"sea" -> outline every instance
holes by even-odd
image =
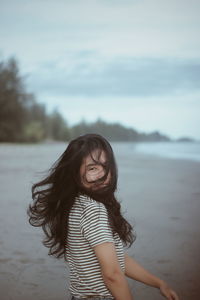
[[[166,158],[175,159],[187,160],[200,162],[200,141],[196,142],[145,142],[141,143],[127,142],[111,142],[114,152],[118,150],[128,154],[140,153],[150,155]],[[29,144],[18,144],[4,143],[0,143],[0,160],[6,156],[6,158],[13,156],[14,151],[17,155],[18,152],[26,156],[31,155],[33,151],[34,155],[39,157],[45,153],[48,158],[49,153],[51,157],[52,150],[56,155],[61,155],[66,148],[69,142],[51,142],[53,143]]]
[[[160,142],[154,143],[156,142],[152,143],[140,143],[134,144],[134,151],[141,153],[163,157],[174,159],[179,159],[196,161],[200,161],[200,142]]]

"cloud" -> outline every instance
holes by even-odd
[[[65,61],[59,61],[46,63],[42,65],[30,75],[28,80],[29,84],[36,92],[49,93],[53,95],[80,96],[87,96],[91,97],[100,96],[121,96],[121,97],[162,95],[188,92],[189,91],[193,92],[200,89],[200,84],[199,80],[200,74],[200,62],[192,60],[164,59],[147,58],[121,57],[111,60],[104,60],[100,57],[95,57],[94,53],[88,53],[83,51],[75,57],[70,57]]]
[[[100,116],[109,120],[118,120],[126,124],[131,124],[145,130],[159,129],[170,134],[177,134],[184,133],[199,136],[200,54],[200,41],[199,36],[200,20],[199,16],[200,0],[170,0],[166,1],[154,0],[52,0],[36,0],[32,1],[22,0],[1,0],[0,19],[0,55],[5,58],[14,55],[19,61],[22,75],[29,75],[27,82],[29,90],[35,93],[40,102],[46,102],[48,110],[58,106],[70,122],[78,121],[83,117],[88,119]]]
[[[44,61],[47,56],[52,59],[57,54],[61,55],[65,51],[69,50],[76,51],[91,49],[111,58],[120,56],[155,57],[180,57],[184,58],[195,57],[200,57],[200,41],[199,36],[200,20],[199,16],[200,2],[197,0],[186,1],[182,0],[170,0],[166,1],[154,0],[128,0],[124,1],[114,0],[76,0],[72,1],[66,0],[47,0],[43,1],[39,0],[32,1],[20,0],[6,1],[2,1],[0,13],[0,38],[1,50],[7,55],[15,54],[27,64],[37,61]]]

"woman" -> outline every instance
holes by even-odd
[[[123,251],[123,245],[130,246],[135,239],[131,225],[121,216],[120,205],[115,196],[117,185],[117,169],[113,152],[111,147],[107,140],[98,134],[86,134],[71,141],[66,149],[50,170],[49,176],[40,182],[33,185],[32,190],[33,203],[29,207],[28,211],[30,224],[34,226],[42,226],[45,236],[44,245],[50,248],[49,254],[59,258],[64,257],[70,268],[70,287],[71,299],[75,300],[82,299],[99,299],[134,300],[127,283],[126,276],[143,283],[160,289],[161,294],[170,300],[178,300],[177,294],[162,280],[149,273]]]

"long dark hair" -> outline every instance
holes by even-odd
[[[76,197],[80,194],[85,194],[97,201],[102,202],[107,209],[112,230],[118,234],[125,245],[130,246],[136,238],[132,231],[132,227],[123,217],[120,210],[121,207],[114,194],[117,187],[117,168],[112,148],[106,139],[99,135],[95,134],[85,134],[71,141],[64,152],[53,165],[49,170],[49,175],[39,182],[35,183],[32,187],[32,197],[33,201],[29,206],[27,212],[29,216],[29,220],[30,224],[37,227],[41,226],[45,234],[43,244],[49,248],[49,254],[59,258],[64,257],[66,260],[65,249],[67,245],[68,223],[68,217],[72,206]],[[80,167],[84,159],[95,150],[104,151],[106,156],[106,163],[104,166],[106,171],[103,180],[107,177],[109,171],[111,173],[109,184],[101,188],[93,190],[84,188],[81,183],[80,172]]]

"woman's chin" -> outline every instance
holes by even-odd
[[[83,188],[84,190],[89,192],[100,191],[98,192],[103,191],[108,187],[108,184],[103,184],[104,183],[100,184],[96,185],[98,184],[93,185],[95,184],[88,185],[86,186],[87,185],[83,186]]]

